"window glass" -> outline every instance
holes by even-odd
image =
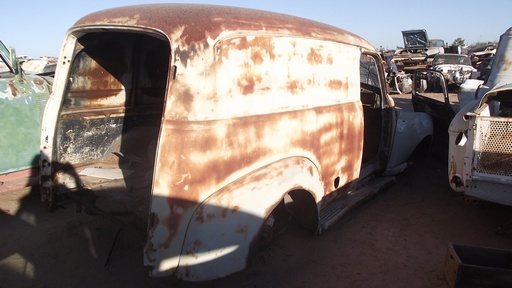
[[[373,56],[365,54],[361,54],[360,63],[360,73],[361,83],[376,87],[380,87],[380,83],[378,66],[376,60]]]

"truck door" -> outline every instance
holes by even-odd
[[[448,128],[457,111],[459,110],[458,105],[457,95],[456,91],[448,91],[446,83],[441,72],[431,69],[418,69],[414,71],[413,76],[412,103],[414,111],[419,112],[425,112],[431,116],[434,124],[434,139],[436,139],[440,142],[445,144],[448,140]]]

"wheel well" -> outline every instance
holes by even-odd
[[[268,250],[275,236],[285,229],[289,222],[290,218],[297,222],[302,227],[314,234],[317,232],[319,223],[317,207],[316,202],[311,194],[305,190],[294,190],[289,192],[288,192],[272,211],[264,222],[258,234],[258,236],[251,245],[248,259],[252,259],[258,250],[259,251]]]
[[[284,198],[284,202],[286,209],[291,216],[296,221],[304,228],[314,233],[317,231],[319,222],[318,217],[318,212],[316,202],[312,195],[308,191],[304,190],[293,190],[288,193]]]

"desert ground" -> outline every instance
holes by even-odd
[[[446,159],[438,154],[425,158],[415,159],[414,163],[396,178],[396,183],[349,213],[323,235],[313,235],[292,222],[274,241],[270,249],[259,253],[248,268],[221,279],[199,283],[188,283],[169,278],[149,278],[143,265],[143,247],[145,239],[134,230],[121,228],[107,217],[77,212],[73,204],[64,205],[52,213],[44,211],[40,204],[37,188],[28,188],[0,194],[0,288],[35,287],[407,287],[448,287],[444,272],[445,256],[449,243],[505,249],[510,250],[512,240],[512,208],[488,203],[471,201],[451,190],[448,184]],[[102,203],[107,207],[111,207],[115,216],[142,231],[145,223],[124,210],[115,203]],[[406,104],[407,99],[397,96],[395,100],[398,106]]]

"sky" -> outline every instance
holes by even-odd
[[[482,1],[467,0],[463,1],[422,1],[348,0],[317,0],[313,1],[291,0],[224,0],[212,1],[208,0],[196,1],[180,0],[179,3],[198,3],[245,7],[282,13],[307,18],[342,28],[363,37],[377,48],[392,49],[403,46],[401,31],[415,29],[426,29],[430,39],[442,39],[450,45],[456,38],[461,38],[469,45],[479,42],[498,41],[501,34],[512,26],[510,15],[512,8],[512,0],[487,0],[484,6]],[[18,0],[9,2],[8,9],[3,9],[2,18],[3,22],[0,39],[7,47],[14,47],[18,55],[28,55],[34,58],[45,56],[58,56],[65,33],[74,23],[83,16],[93,12],[114,7],[141,4],[169,2],[174,1],[122,0],[60,0],[46,1]]]

